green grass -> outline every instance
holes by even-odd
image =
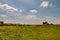
[[[40,26],[39,27],[37,26],[0,26],[0,40],[60,40],[60,26],[56,25],[58,26],[54,25],[44,25]]]

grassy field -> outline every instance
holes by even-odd
[[[0,40],[60,40],[60,26],[58,25],[43,25],[39,26],[0,26]]]

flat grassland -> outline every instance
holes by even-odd
[[[60,25],[45,25],[35,26],[31,25],[33,26],[0,26],[0,40],[60,40]]]

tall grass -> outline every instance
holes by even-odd
[[[39,25],[35,26],[33,25],[31,26],[0,26],[0,40],[60,40],[60,24],[59,26],[57,25],[43,25],[37,26]]]

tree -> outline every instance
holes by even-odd
[[[47,22],[43,22],[43,25],[49,25],[49,23]]]
[[[4,22],[2,21],[0,21],[0,24],[4,24]]]
[[[53,23],[49,24],[52,25],[53,25]]]
[[[4,22],[2,21],[0,21],[0,26],[3,26],[4,24]]]

